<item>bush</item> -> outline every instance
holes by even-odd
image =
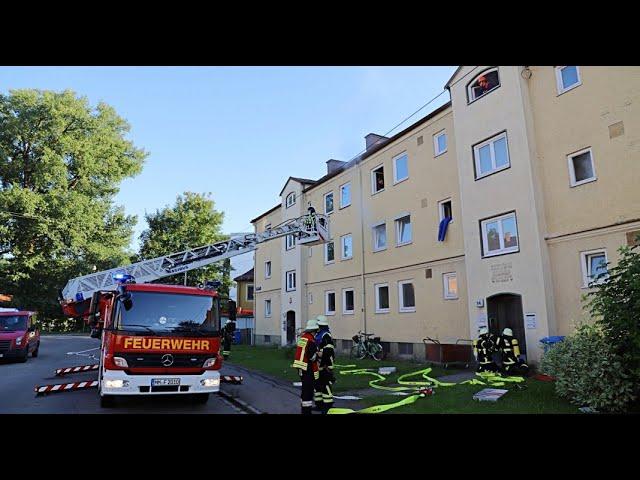
[[[543,356],[540,366],[541,372],[556,378],[556,393],[579,406],[588,406],[598,410],[611,412],[624,411],[635,398],[633,378],[624,366],[622,356],[617,353],[599,326],[583,324],[579,326],[574,334],[566,337],[564,341],[554,346]]]
[[[622,358],[624,367],[632,376],[636,388],[640,387],[640,254],[637,246],[631,247],[624,246],[619,249],[619,259],[616,266],[608,266],[608,278],[602,283],[594,286],[595,290],[588,294],[588,302],[586,307],[609,340],[613,347],[614,352]],[[636,390],[635,395],[640,394],[640,390]]]

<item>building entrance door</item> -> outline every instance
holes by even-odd
[[[287,344],[290,345],[295,342],[295,312],[290,310],[286,315],[286,336]]]
[[[487,311],[489,328],[490,332],[500,336],[504,328],[509,328],[513,331],[513,335],[518,341],[521,353],[526,356],[526,344],[524,320],[522,305],[522,300],[519,294],[500,294],[487,298]]]

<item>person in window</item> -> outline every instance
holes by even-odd
[[[496,83],[487,75],[481,75],[477,80],[477,84],[474,88],[474,92],[475,98],[477,98],[483,95],[495,87]]]
[[[517,237],[513,236],[510,232],[506,232],[504,236],[504,244],[505,248],[514,247],[518,246],[517,245]]]

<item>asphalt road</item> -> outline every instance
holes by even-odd
[[[99,344],[98,340],[80,336],[59,336],[42,336],[38,358],[29,358],[26,363],[4,360],[0,360],[0,413],[62,413],[66,414],[79,413],[124,413],[225,414],[246,413],[242,409],[217,394],[211,395],[207,405],[195,405],[188,396],[168,396],[120,398],[115,408],[104,409],[100,407],[97,389],[70,391],[39,396],[34,394],[34,386],[41,385],[93,380],[97,378],[97,371],[55,377],[55,370],[58,368],[98,363],[97,359]],[[68,352],[81,352],[72,355]]]

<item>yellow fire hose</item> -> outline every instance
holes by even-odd
[[[332,414],[371,413],[381,413],[391,409],[414,403],[418,398],[427,396],[423,393],[418,393],[419,387],[445,387],[457,385],[456,383],[442,382],[427,375],[433,370],[430,368],[404,374],[397,378],[397,383],[402,386],[396,387],[388,387],[377,383],[387,379],[378,373],[369,368],[362,368],[360,369],[344,370],[339,372],[342,375],[368,375],[377,377],[369,382],[370,387],[382,390],[396,392],[401,392],[412,391],[417,392],[397,402],[389,404],[376,405],[355,411],[347,408],[331,408],[327,413]],[[478,372],[475,374],[483,380],[473,379],[458,383],[462,384],[500,386],[504,386],[505,382],[520,383],[526,380],[522,377],[502,377],[499,373],[489,372]],[[421,375],[424,381],[418,380],[410,381],[405,378]],[[355,367],[355,365],[334,365],[338,368],[350,368]]]

